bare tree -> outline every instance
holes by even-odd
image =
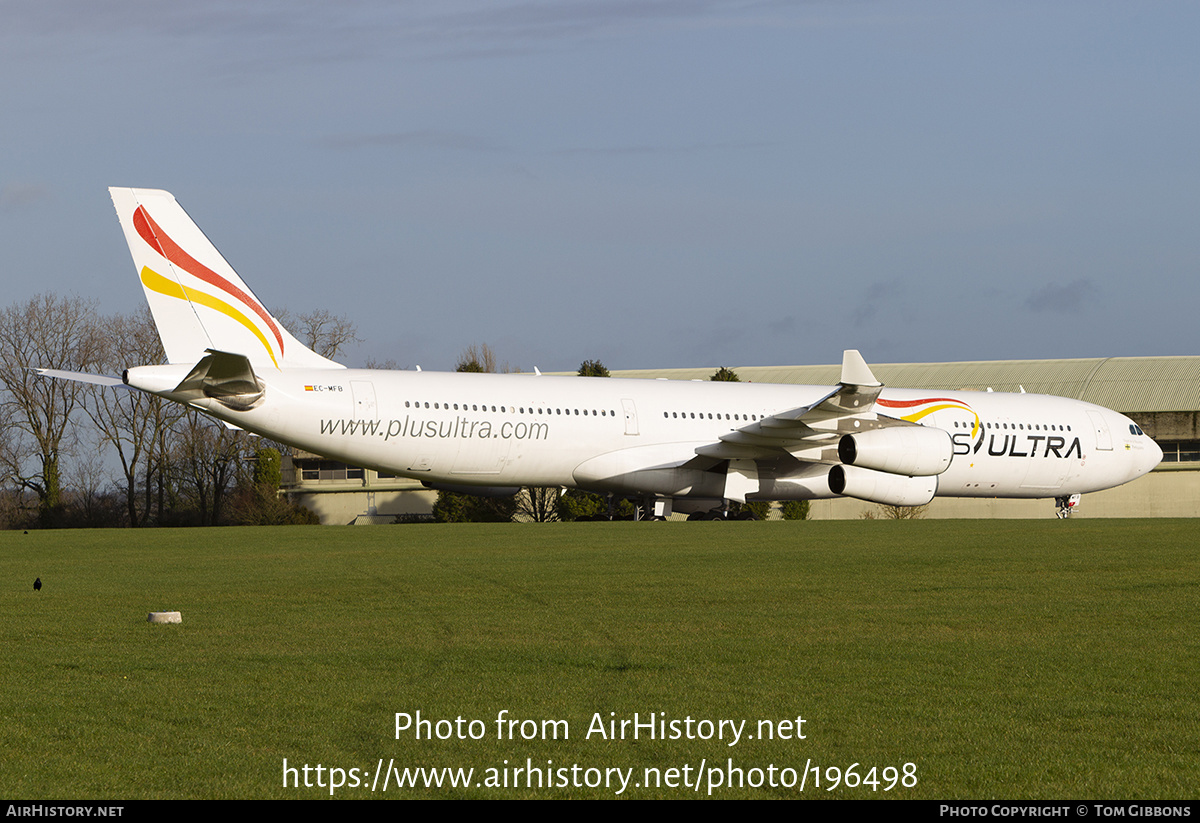
[[[63,492],[65,507],[68,511],[68,522],[75,526],[98,527],[116,525],[119,520],[120,512],[109,486],[108,470],[104,463],[103,453],[96,448],[81,448],[70,470],[71,487]]]
[[[198,412],[187,410],[175,432],[176,443],[174,469],[181,493],[189,497],[197,513],[200,525],[220,525],[227,497],[245,472],[248,458],[248,437],[244,432],[232,430]]]
[[[174,468],[177,448],[175,442],[176,430],[182,425],[186,410],[183,406],[160,398],[156,398],[146,407],[149,416],[148,429],[153,436],[144,453],[144,516],[147,521],[153,520],[159,524],[165,523],[169,509],[173,509],[177,494],[176,472]]]
[[[5,390],[0,405],[0,426],[5,434],[0,439],[0,467],[14,484],[37,494],[39,518],[45,526],[56,522],[62,503],[61,454],[70,445],[69,424],[88,391],[85,385],[72,381],[44,378],[32,371],[38,367],[84,372],[97,368],[101,348],[93,302],[79,298],[63,298],[46,293],[0,312],[0,382]]]
[[[860,519],[875,520],[912,520],[925,518],[930,504],[918,506],[900,506],[884,504],[878,504],[872,509],[864,509],[860,515]]]
[[[559,520],[558,507],[559,497],[563,489],[556,487],[526,487],[517,497],[516,519],[537,522],[551,522]]]
[[[374,357],[369,357],[364,364],[362,368],[374,370],[400,370],[401,367],[397,361],[392,358],[389,358],[383,361],[376,360]]]
[[[309,348],[325,358],[334,359],[353,343],[361,342],[357,335],[356,325],[345,316],[336,316],[326,309],[319,309],[303,314],[292,315],[286,308],[276,314],[276,319]]]
[[[490,345],[485,344],[470,344],[460,355],[455,367],[455,372],[508,373],[521,373],[521,368],[511,367],[507,361],[498,366],[496,356]]]
[[[497,370],[495,354],[488,344],[471,344],[461,353],[455,367],[455,372],[468,372],[495,373]]]
[[[84,407],[104,440],[115,448],[122,469],[126,514],[130,526],[137,527],[149,517],[152,501],[152,477],[162,456],[159,446],[164,441],[166,433],[183,415],[183,408],[148,393],[104,387],[93,387]],[[136,315],[119,315],[105,319],[105,344],[102,369],[118,374],[128,366],[163,362],[164,354],[157,330],[147,308]],[[144,502],[139,512],[140,487],[145,491]],[[161,485],[163,472],[158,470]]]

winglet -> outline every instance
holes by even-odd
[[[845,350],[843,354],[843,362],[840,382],[844,385],[873,386],[882,386],[876,379],[858,350]]]

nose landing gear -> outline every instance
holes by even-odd
[[[1055,502],[1057,507],[1056,516],[1060,519],[1065,519],[1069,518],[1072,512],[1078,505],[1081,499],[1081,494],[1074,494],[1069,496],[1063,496],[1055,498]]]

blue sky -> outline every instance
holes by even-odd
[[[1200,194],[1200,6],[1179,2],[634,2],[207,2],[0,0],[0,237],[9,303],[46,290],[97,298],[106,313],[139,308],[143,299],[105,188],[118,184],[170,189],[268,307],[299,312],[322,308],[353,319],[364,342],[348,356],[445,370],[470,343],[487,343],[512,366],[562,371],[594,358],[613,368],[833,363],[851,346],[872,362],[1196,354]]]

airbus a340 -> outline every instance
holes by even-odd
[[[112,198],[168,358],[168,365],[131,365],[120,378],[124,385],[202,410],[221,421],[319,455],[423,481],[431,487],[575,487],[639,499],[648,515],[687,511],[723,516],[728,501],[813,499],[846,496],[881,504],[917,506],[939,497],[1059,498],[1118,486],[1151,471],[1163,453],[1129,418],[1100,406],[1055,396],[958,391],[885,389],[856,350],[845,351],[839,385],[815,386],[348,369],[305,348],[273,317],[167,191],[112,187]],[[49,376],[118,384],[118,380],[47,370]]]

